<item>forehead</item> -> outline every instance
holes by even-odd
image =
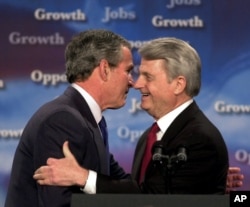
[[[126,47],[122,47],[122,55],[123,53],[122,57],[123,56],[122,60],[119,65],[122,64],[126,67],[131,68],[129,67],[133,67],[133,60],[132,53],[130,49]]]
[[[165,71],[165,61],[163,59],[151,60],[147,60],[142,58],[141,61],[141,63],[139,69],[141,71],[153,72],[151,73],[158,71]]]
[[[133,58],[132,57],[132,53],[130,49],[126,47],[122,46],[122,48],[123,60],[121,61],[131,61],[132,63]]]

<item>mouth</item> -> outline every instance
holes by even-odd
[[[146,97],[150,95],[149,93],[141,93],[142,97]]]

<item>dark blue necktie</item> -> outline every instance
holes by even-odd
[[[110,165],[109,150],[108,135],[107,127],[106,122],[104,117],[102,115],[102,118],[98,125],[99,125],[102,135],[104,143],[106,147],[107,160],[108,166]],[[108,169],[108,176],[110,172],[109,171]],[[108,168],[109,170],[109,167]]]
[[[102,118],[100,122],[99,121],[99,126],[103,137],[104,143],[107,149],[108,145],[108,134],[106,122],[104,117],[102,115]]]

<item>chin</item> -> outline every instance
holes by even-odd
[[[126,102],[123,103],[123,104],[115,106],[109,107],[109,109],[118,109],[122,108],[125,104]]]
[[[146,107],[142,105],[141,108],[150,115],[152,115],[152,108]]]
[[[143,102],[141,102],[141,108],[146,111],[150,110],[149,109],[149,106],[148,108],[146,104],[143,104]]]

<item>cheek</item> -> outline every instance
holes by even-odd
[[[155,82],[153,83],[149,85],[148,84],[148,89],[151,95],[154,96],[158,96],[156,97],[162,96],[163,92],[164,90],[165,92],[165,88],[163,87],[162,86],[159,82]]]
[[[168,90],[170,89],[162,88],[155,88],[155,89],[152,93],[152,97],[154,104],[159,105],[165,104],[169,101],[168,100],[173,98],[172,95],[172,93]]]
[[[156,86],[160,95],[163,96],[168,96],[172,94],[173,94],[173,86],[171,84],[167,84],[165,81],[162,83],[157,83],[157,86]]]
[[[121,77],[120,78],[117,82],[118,82],[117,85],[118,87],[119,85],[120,90],[127,90],[129,83],[129,79],[127,75],[125,75]]]
[[[113,81],[116,82],[117,86],[121,85],[125,85],[128,81],[128,76],[123,74],[118,74],[115,76],[114,77]]]
[[[122,82],[117,82],[117,83],[113,85],[110,94],[113,99],[118,99],[124,96],[124,88],[122,84],[120,83]]]

